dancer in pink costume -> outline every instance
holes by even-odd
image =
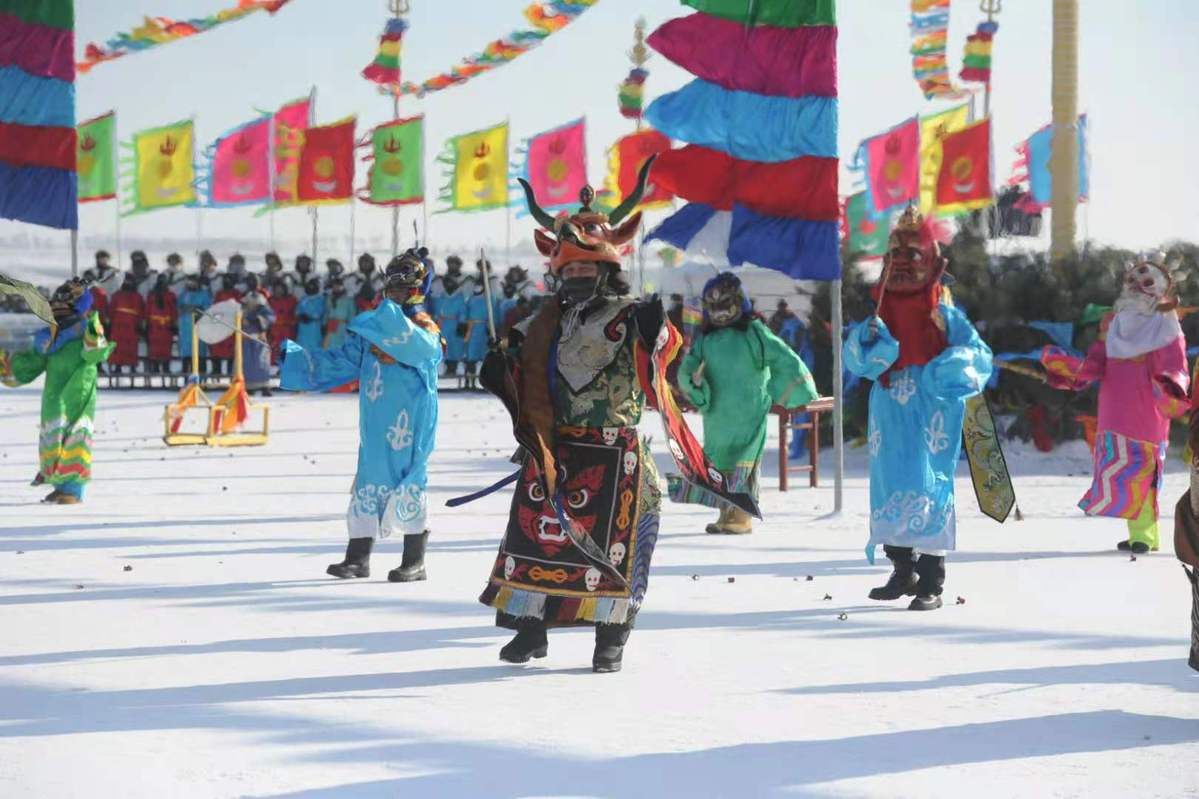
[[[1143,256],[1126,266],[1122,292],[1112,313],[1103,319],[1100,336],[1081,361],[1052,346],[1041,355],[1053,387],[1080,391],[1096,381],[1100,383],[1098,429],[1095,443],[1093,484],[1078,504],[1088,515],[1126,518],[1130,536],[1116,545],[1119,550],[1140,554],[1159,549],[1158,499],[1171,420],[1185,415],[1189,411],[1187,366],[1184,336],[1177,317],[1174,287],[1178,276],[1161,252]]]

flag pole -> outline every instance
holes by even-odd
[[[506,189],[504,209],[505,223],[505,257],[506,259],[505,268],[511,267],[512,261],[512,225],[511,200],[510,193]],[[511,164],[510,158],[511,154],[510,142],[511,136],[510,117],[506,117],[505,122],[506,131],[505,138],[507,151],[506,156],[505,163]]]
[[[400,205],[395,203],[392,207],[392,243],[391,252],[392,258],[397,257],[399,250]],[[394,19],[398,20],[410,10],[410,3],[405,0],[389,0],[389,9],[392,13]],[[392,88],[393,112],[392,121],[400,120],[400,103],[399,84]]]
[[[267,209],[270,252],[275,252],[276,247],[275,234],[274,208],[276,199],[276,170],[275,149],[276,145],[275,132],[275,116],[273,113],[268,122],[268,188]]]
[[[844,404],[842,335],[843,321],[842,294],[842,281],[839,277],[831,282],[831,331],[833,362],[833,392],[834,398],[833,421],[834,473],[834,513],[840,513],[843,508],[844,458],[843,408]]]
[[[355,208],[356,204],[353,194],[350,199],[349,249],[349,262],[346,269],[352,269],[355,262]]]
[[[310,207],[310,213],[312,220],[312,249],[313,253],[312,257],[314,273],[319,270],[318,246],[319,242],[319,208],[315,205]]]
[[[120,196],[119,186],[116,186],[117,190],[114,204],[115,214],[115,238],[116,268],[121,270],[122,258]],[[119,151],[118,146],[119,139],[118,126],[118,116],[114,110],[113,115],[113,130],[111,146],[112,151],[111,156],[114,172],[117,168]]]
[[[1002,0],[982,0],[980,10],[984,11],[987,15],[987,23],[993,23],[995,15],[1002,10]],[[991,69],[985,86],[984,101],[984,117],[990,116],[990,107],[992,90],[991,77],[993,74],[994,65],[992,60]]]

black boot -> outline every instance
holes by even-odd
[[[593,657],[593,673],[606,673],[619,672],[622,667],[623,650],[631,631],[631,624],[606,624],[600,623],[596,625],[595,647]]]
[[[888,559],[893,562],[893,571],[885,585],[872,589],[868,595],[871,600],[882,601],[888,601],[898,599],[903,596],[911,596],[916,594],[917,578],[915,572],[916,563],[913,557],[913,552],[912,548],[885,545],[884,550]]]
[[[424,564],[425,549],[429,532],[427,530],[419,534],[409,534],[404,536],[404,547],[401,565],[397,568],[390,571],[388,575],[389,582],[400,583],[426,580],[427,576]]]
[[[341,579],[352,578],[366,578],[370,576],[369,560],[374,541],[373,537],[360,537],[349,540],[344,560],[339,563],[330,565],[326,570],[327,574]]]
[[[909,605],[909,609],[922,611],[933,610],[943,607],[941,597],[945,576],[945,558],[941,556],[935,556],[927,554],[921,554],[915,565],[915,570],[918,576],[918,581],[915,592],[916,596]]]
[[[515,637],[500,650],[500,659],[505,662],[515,664],[523,664],[534,658],[543,658],[547,656],[548,648],[548,641],[544,622],[540,620],[526,620],[521,625]]]

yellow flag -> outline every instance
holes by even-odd
[[[508,141],[509,126],[506,122],[501,125],[451,138],[446,145],[446,152],[438,159],[451,167],[450,184],[442,189],[441,199],[448,202],[447,211],[481,211],[508,206],[509,164]]]
[[[927,216],[934,210],[937,183],[942,163],[942,152],[941,139],[945,135],[965,128],[969,122],[969,108],[966,104],[929,116],[920,118],[920,211]]]
[[[189,120],[154,129],[142,131],[134,135],[133,146],[135,159],[133,187],[133,212],[190,204],[196,202],[194,158],[194,123]]]

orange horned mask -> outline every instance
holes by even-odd
[[[533,233],[538,251],[550,259],[550,269],[553,274],[558,275],[566,264],[577,262],[609,263],[617,269],[621,266],[620,248],[634,238],[641,222],[641,212],[631,213],[643,196],[654,157],[650,157],[642,167],[635,190],[608,215],[590,208],[596,194],[590,186],[585,186],[580,193],[581,208],[572,215],[563,214],[555,218],[539,206],[532,188],[525,179],[518,179],[525,191],[529,212],[545,230],[538,229]],[[544,231],[552,231],[552,236]]]

